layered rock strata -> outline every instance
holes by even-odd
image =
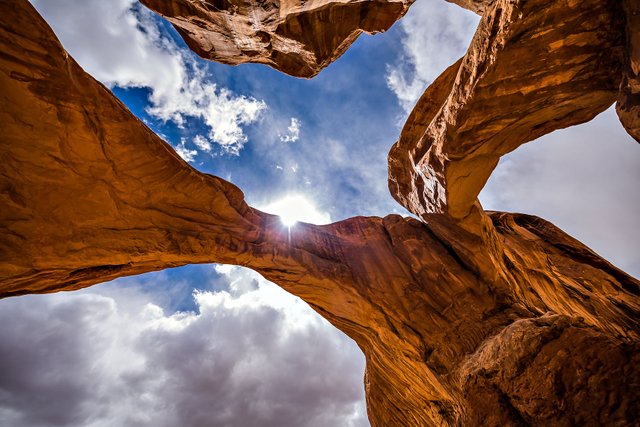
[[[344,53],[362,32],[371,34],[385,31],[406,12],[413,0],[279,0],[257,1],[224,0],[220,1],[178,0],[139,0],[145,5],[163,16],[172,23],[191,49],[203,58],[233,65],[249,62],[265,64],[285,73],[297,77],[312,77]]]
[[[449,181],[444,178],[445,203],[427,202],[419,212],[424,221],[392,215],[383,218],[357,217],[325,226],[299,224],[288,233],[277,218],[247,206],[239,189],[219,178],[197,172],[175,154],[171,148],[128,111],[106,88],[85,73],[65,52],[45,22],[25,0],[0,5],[3,18],[0,24],[0,125],[0,199],[0,295],[5,296],[76,289],[117,277],[191,263],[220,262],[248,266],[309,303],[311,307],[356,341],[367,358],[365,385],[369,417],[373,426],[471,425],[631,425],[640,411],[640,283],[546,221],[526,215],[481,211],[473,191],[448,190]],[[563,111],[572,118],[555,123],[535,117],[507,128],[519,142],[529,125],[532,135],[585,119],[605,100],[612,100],[608,82],[603,89],[576,99],[579,115],[566,105],[559,111],[537,101],[545,117]],[[407,132],[431,134],[427,102],[448,103],[465,59],[448,70],[422,98],[400,139],[408,142]],[[450,127],[440,145],[446,153],[472,153],[485,148],[478,140],[454,139],[467,128]],[[490,111],[471,90],[471,100],[458,108],[457,122],[480,115],[467,109],[468,103],[501,116],[498,103]],[[511,115],[483,130],[491,148],[516,143],[495,137],[495,127],[511,123]],[[492,93],[509,95],[518,82],[505,79],[505,88],[494,82]],[[430,206],[449,206],[458,197],[463,208],[432,210]],[[461,159],[471,175],[488,173]],[[537,97],[535,88],[523,87],[521,96]],[[403,178],[424,185],[409,168]],[[472,76],[492,68],[487,66],[469,69]],[[561,73],[532,83],[561,80]],[[513,21],[507,27],[497,25],[497,34],[519,24]],[[488,22],[502,22],[500,18],[484,18],[480,33]],[[546,91],[551,97],[560,89],[552,83]],[[610,15],[594,12],[590,19],[603,19]],[[475,92],[491,83],[482,79]],[[499,3],[508,9],[518,2]],[[586,50],[583,68],[589,70]],[[542,7],[528,12],[546,13]],[[402,154],[397,145],[392,153]]]

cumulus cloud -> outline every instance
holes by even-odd
[[[237,155],[247,141],[242,126],[255,122],[266,107],[265,103],[250,97],[237,95],[225,88],[221,88],[209,79],[204,69],[196,63],[191,53],[180,49],[173,40],[163,34],[153,14],[133,0],[116,0],[107,2],[98,0],[71,0],[63,2],[32,0],[34,5],[52,27],[65,47],[84,69],[97,79],[109,86],[149,88],[150,92],[147,113],[160,120],[171,121],[182,127],[188,118],[201,119],[208,129],[207,138],[220,146],[223,151]]]
[[[169,313],[129,291],[124,296],[113,290],[108,297],[87,291],[52,295],[11,298],[0,302],[0,424],[17,427],[56,426],[244,426],[354,426],[367,426],[363,385],[363,358],[354,343],[313,312],[302,302],[249,270],[236,267],[218,267],[217,271],[228,278],[230,285],[227,291],[193,293],[198,311]]]
[[[300,129],[300,120],[294,117],[291,117],[291,122],[287,129],[287,133],[280,135],[280,141],[287,143],[294,142],[298,141],[299,137]]]
[[[465,53],[479,21],[479,17],[475,14],[453,4],[439,0],[422,0],[413,4],[406,16],[400,22],[400,26],[404,34],[402,41],[402,54],[398,61],[388,66],[386,79],[389,87],[395,94],[405,110],[410,111],[417,100],[421,96],[425,89],[436,77]]]

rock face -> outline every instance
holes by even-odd
[[[442,212],[460,220],[469,215],[478,195],[501,156],[551,131],[589,121],[616,101],[621,80],[624,51],[624,16],[618,0],[588,0],[577,2],[546,0],[523,1],[497,0],[486,10],[466,55],[442,74],[425,92],[405,124],[399,141],[394,145],[389,156],[390,191],[397,201],[419,216]]]
[[[627,131],[636,141],[640,142],[640,3],[633,0],[623,0],[623,3],[626,16],[626,36],[625,67],[618,100],[616,106],[616,110],[621,122]]]
[[[621,34],[606,35],[621,18],[612,2],[587,2],[497,1],[486,12],[469,54],[446,71],[422,97],[390,156],[393,195],[421,216],[423,221],[391,215],[384,218],[357,217],[325,226],[299,224],[288,234],[277,218],[247,206],[240,190],[219,178],[196,172],[67,55],[45,22],[26,0],[0,4],[0,100],[0,199],[0,296],[77,289],[117,277],[192,263],[219,262],[248,266],[300,298],[357,342],[367,358],[365,382],[369,416],[372,426],[472,425],[633,425],[640,410],[640,283],[546,221],[533,216],[483,211],[474,198],[500,155],[543,133],[586,120],[615,100],[621,67]],[[521,59],[508,72],[499,65],[526,53],[543,56],[536,70],[519,73],[518,66],[537,66]],[[592,66],[595,39],[611,48],[606,51],[600,46],[600,68]],[[553,52],[570,44],[571,59]],[[538,31],[542,46],[536,50],[531,31]],[[541,18],[552,10],[563,18]],[[589,77],[577,75],[572,63]],[[425,190],[432,181],[436,190]],[[486,47],[478,39],[487,36]],[[436,181],[424,179],[429,172]]]
[[[484,13],[486,4],[491,3],[487,0],[447,0],[448,2],[456,4],[464,8],[472,11],[481,15]]]
[[[139,0],[146,6],[162,15],[171,22],[192,50],[203,58],[233,65],[249,62],[262,63],[290,75],[298,77],[312,77],[344,53],[362,32],[371,34],[385,31],[406,12],[413,0],[277,0],[258,1],[222,0],[217,1],[207,0]]]

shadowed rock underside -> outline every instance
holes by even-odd
[[[615,107],[621,122],[629,134],[633,137],[640,143],[640,2],[633,0],[623,0],[623,5],[626,17],[626,42],[624,70],[623,79],[620,86],[620,93]]]
[[[545,133],[588,120],[616,100],[627,56],[624,12],[616,1],[553,2],[544,0],[486,2],[483,18],[467,55],[442,74],[422,96],[390,154],[390,188],[397,199],[422,218],[357,217],[325,226],[299,224],[288,234],[277,218],[247,206],[241,191],[225,180],[195,171],[99,83],[85,73],[63,49],[48,26],[26,0],[0,5],[0,97],[1,101],[0,174],[0,294],[4,296],[78,289],[113,278],[192,263],[220,262],[248,266],[302,299],[359,344],[367,360],[365,383],[369,418],[373,426],[446,425],[631,425],[640,411],[639,327],[640,317],[640,283],[543,219],[527,215],[483,211],[475,198],[501,155]]]
[[[373,34],[385,31],[406,12],[413,0],[279,0],[257,1],[222,0],[218,1],[176,0],[139,0],[145,5],[163,16],[172,23],[190,48],[203,58],[233,65],[249,62],[266,64],[282,72],[297,77],[312,77],[343,54],[362,32]]]

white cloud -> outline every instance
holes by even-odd
[[[400,22],[400,26],[406,35],[402,38],[402,55],[396,63],[388,66],[387,83],[389,87],[396,95],[401,104],[406,111],[410,111],[427,86],[450,65],[464,55],[480,19],[477,15],[458,6],[441,0],[422,0],[414,3],[407,14]]]
[[[287,143],[291,142],[295,142],[299,140],[300,126],[300,120],[294,117],[291,117],[290,124],[287,129],[287,133],[283,135],[280,133],[280,141]]]
[[[210,152],[212,149],[211,143],[204,137],[201,135],[196,135],[193,139],[194,144],[201,150],[208,152]]]
[[[225,277],[229,284],[229,291],[216,293],[221,298],[234,300],[233,304],[256,307],[265,305],[281,311],[288,321],[282,326],[289,330],[298,330],[319,326],[326,327],[332,329],[326,320],[310,310],[309,306],[300,299],[288,293],[278,286],[264,279],[261,275],[250,269],[233,265],[221,264],[214,266],[215,271]]]
[[[186,139],[181,137],[181,143],[174,147],[176,153],[186,161],[189,162],[193,162],[195,159],[198,153],[196,150],[193,150],[186,147]]]
[[[0,418],[0,424],[17,427],[58,426],[104,427],[109,426],[267,426],[367,426],[363,382],[364,359],[354,343],[313,312],[302,302],[249,270],[236,267],[217,267],[235,285],[227,292],[198,292],[194,294],[198,312],[165,313],[159,306],[145,302],[146,298],[131,292],[120,295],[116,289],[109,296],[97,295],[91,291],[12,298],[0,301]]]
[[[235,95],[226,88],[220,88],[208,79],[205,72],[192,58],[192,54],[181,50],[170,38],[163,36],[151,12],[133,0],[116,0],[107,2],[99,0],[68,0],[64,2],[54,2],[42,0],[32,0],[38,10],[52,27],[65,47],[84,69],[97,79],[110,86],[131,87],[145,87],[150,89],[148,113],[161,120],[174,122],[180,126],[189,118],[200,118],[209,129],[208,137],[227,153],[238,154],[248,139],[241,128],[256,121],[266,104],[253,98]]]

